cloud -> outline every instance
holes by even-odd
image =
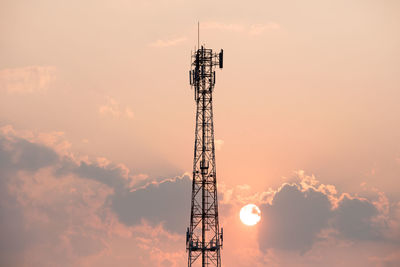
[[[50,87],[51,83],[55,81],[56,77],[56,68],[52,66],[29,66],[27,67],[6,69],[0,70],[0,89],[8,92],[9,93],[13,93],[26,94],[36,92],[41,92],[45,91]]]
[[[149,44],[149,46],[154,47],[169,47],[178,45],[186,41],[188,39],[185,37],[181,37],[172,39],[164,40],[160,40],[160,39],[156,41]]]
[[[330,210],[331,206],[329,199],[326,195],[313,189],[303,191],[296,185],[284,184],[275,195],[271,204],[261,205],[261,211],[264,219],[260,224],[260,246],[262,250],[267,250],[270,248],[275,248],[289,250],[297,250],[303,252],[311,248],[321,230],[327,226],[328,220],[331,216]]]
[[[400,260],[400,249],[396,251],[395,252],[383,257],[371,257],[371,259],[375,264],[375,266],[384,267],[394,267],[399,266]]]
[[[201,23],[200,26],[201,29],[211,29],[225,31],[241,32],[245,30],[245,25],[241,24],[229,23],[225,23],[213,21],[209,21],[207,22]]]
[[[169,231],[184,232],[187,226],[188,219],[186,217],[190,210],[190,197],[191,179],[186,175],[157,182],[144,183],[146,175],[131,175],[130,170],[121,164],[116,165],[103,158],[97,158],[96,161],[80,160],[71,155],[60,155],[50,147],[19,137],[15,131],[8,130],[1,131],[5,136],[0,137],[0,165],[3,174],[8,173],[14,173],[22,170],[36,172],[46,167],[51,167],[52,173],[55,177],[61,177],[73,175],[82,179],[95,181],[105,185],[112,189],[114,193],[109,198],[110,206],[125,225],[139,225],[143,219],[154,225],[163,224]]]
[[[3,174],[10,173],[8,172],[21,170],[28,171],[35,171],[39,169],[53,164],[57,162],[58,158],[58,154],[53,150],[44,146],[32,143],[24,139],[7,139],[1,136],[0,139],[0,165]]]
[[[59,148],[65,141],[59,132],[50,133],[20,132],[9,126],[0,128],[0,219],[0,266],[108,266],[112,264],[123,267],[135,261],[135,266],[181,266],[185,265],[184,236],[185,230],[189,223],[191,179],[187,174],[153,183],[145,174],[134,174],[123,165],[113,163],[104,158],[89,160],[85,157],[80,158]],[[339,255],[347,256],[342,261],[343,265],[353,262],[354,254],[369,252],[370,257],[358,261],[362,267],[374,263],[383,265],[388,264],[396,266],[399,258],[395,257],[400,241],[400,203],[392,203],[382,192],[376,191],[364,198],[346,193],[341,193],[332,185],[321,184],[314,176],[307,176],[300,170],[292,183],[285,183],[279,189],[254,192],[246,183],[232,188],[222,184],[218,186],[220,203],[220,221],[226,235],[226,245],[224,249],[225,261],[238,266],[262,266],[268,265],[291,266],[295,264],[303,266],[321,266],[326,257],[333,259]],[[242,229],[237,214],[241,206],[252,202],[260,206],[262,214],[261,222],[254,229]]]
[[[260,206],[264,218],[260,224],[259,242],[261,250],[266,251],[270,249],[279,249],[304,253],[309,250],[318,242],[330,239],[343,240],[358,242],[368,241],[379,242],[389,242],[400,243],[400,239],[391,237],[385,233],[394,231],[387,224],[392,221],[381,207],[385,205],[386,199],[381,197],[382,193],[378,194],[377,200],[363,198],[344,193],[339,196],[334,186],[321,184],[312,176],[306,176],[301,170],[298,174],[298,182],[283,185],[275,192],[271,201]]]
[[[217,21],[207,21],[200,24],[200,30],[211,30],[231,32],[244,33],[255,36],[256,35],[260,35],[268,31],[280,30],[281,26],[275,22],[271,22],[256,24],[230,23],[226,23]],[[176,46],[186,41],[188,37],[181,37],[177,38],[167,39],[164,40],[160,39],[149,44],[150,47],[167,47]]]
[[[215,142],[216,150],[221,150],[224,143],[224,140],[220,139],[216,139]]]
[[[209,21],[200,24],[200,29],[213,30],[224,31],[231,32],[244,33],[255,36],[260,35],[268,31],[273,31],[280,30],[281,26],[277,23],[275,22],[271,22],[255,24],[232,23],[226,23],[214,21]]]
[[[270,23],[262,24],[254,24],[250,26],[249,33],[251,35],[260,35],[266,31],[273,30],[278,30],[281,28],[280,25],[274,22],[268,22]]]
[[[373,203],[365,199],[353,198],[346,194],[341,197],[339,201],[338,206],[333,212],[334,219],[333,226],[340,234],[343,238],[354,240],[379,240],[383,239],[382,231],[381,227],[375,223],[374,219],[378,214],[378,210]]]
[[[18,265],[18,258],[20,253],[29,245],[33,235],[25,229],[25,221],[24,214],[20,207],[18,199],[13,196],[9,189],[12,183],[15,183],[15,178],[16,174],[22,172],[33,173],[39,169],[44,168],[56,163],[58,159],[58,155],[51,149],[35,144],[23,139],[16,140],[0,134],[0,217],[2,218],[0,221],[0,266],[14,266]]]
[[[126,191],[116,194],[112,198],[112,206],[121,221],[128,225],[136,225],[141,223],[142,219],[156,225],[162,223],[167,229],[176,233],[184,233],[189,224],[190,200],[191,179],[187,176],[183,176],[172,179],[163,181],[159,183],[151,183],[146,186],[133,191]]]
[[[131,119],[134,118],[134,114],[132,110],[128,107],[125,107],[125,113],[126,117]]]
[[[106,102],[105,104],[100,106],[99,109],[99,113],[104,116],[110,116],[114,118],[120,118],[124,117],[129,119],[133,119],[134,118],[134,114],[132,110],[128,107],[121,107],[121,104],[117,102],[114,98],[107,96],[106,98]]]
[[[139,188],[134,188],[136,178],[143,180],[143,175],[131,175],[129,170],[121,164],[114,164],[103,158],[99,158],[94,161],[81,160],[70,154],[60,154],[50,145],[39,143],[40,138],[33,132],[29,134],[19,132],[9,126],[0,128],[0,219],[0,266],[7,266],[109,266],[111,261],[125,267],[131,262],[136,262],[140,266],[181,266],[184,261],[184,250],[179,249],[184,242],[183,234],[186,226],[177,227],[184,221],[182,214],[188,215],[189,207],[177,208],[191,202],[181,200],[190,193],[190,180],[187,176],[169,179],[159,183],[153,182]],[[172,233],[173,229],[182,234],[178,235]],[[122,250],[126,246],[130,247],[129,251]]]

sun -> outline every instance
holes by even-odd
[[[260,221],[261,217],[261,212],[259,208],[255,205],[253,204],[249,204],[242,207],[242,209],[240,211],[240,218],[243,224],[250,226],[252,226],[256,224]]]

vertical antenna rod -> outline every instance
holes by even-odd
[[[191,86],[194,88],[194,96],[196,104],[196,120],[192,188],[191,209],[190,226],[187,230],[186,241],[186,248],[188,252],[188,267],[199,266],[206,267],[210,266],[221,267],[221,257],[220,253],[223,243],[223,229],[219,227],[216,173],[213,117],[212,98],[215,82],[215,70],[216,66],[223,67],[223,50],[218,53],[213,53],[212,49],[207,49],[202,46],[197,49],[192,56],[192,67],[189,73]],[[198,45],[199,43],[199,22],[198,24]]]
[[[198,20],[198,47],[197,45],[198,49],[200,48],[199,43],[199,39],[200,33],[199,35],[200,29],[200,25],[199,27],[200,24]]]

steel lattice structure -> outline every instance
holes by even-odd
[[[223,230],[219,228],[216,174],[214,134],[212,96],[215,83],[215,66],[223,67],[223,50],[218,53],[213,53],[212,49],[207,49],[202,46],[196,52],[192,54],[192,67],[190,73],[190,83],[194,88],[194,93],[196,104],[196,121],[194,153],[191,207],[190,227],[187,229],[186,248],[188,252],[188,267],[200,265],[201,260],[201,267],[208,266],[214,266],[221,267],[221,257],[220,252],[223,242]]]

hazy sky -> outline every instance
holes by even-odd
[[[40,0],[36,1],[0,1],[0,240],[0,266],[186,266],[184,235],[189,222],[190,177],[193,155],[195,104],[189,84],[190,55],[197,43],[197,21],[200,21],[200,43],[218,51],[223,47],[225,55],[224,69],[218,70],[214,98],[214,116],[221,219],[226,234],[222,260],[225,266],[400,266],[400,63],[400,2],[396,0],[214,1],[152,0],[76,1]],[[255,227],[243,226],[238,219],[240,207],[249,203],[260,205],[262,221]]]

